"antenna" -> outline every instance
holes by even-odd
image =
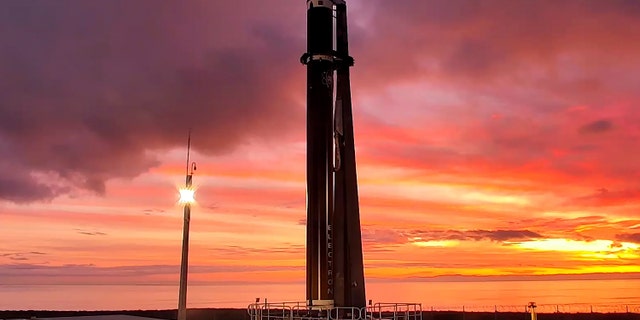
[[[186,173],[188,176],[189,172],[189,168],[190,154],[191,134],[191,129],[190,127],[188,134],[188,144],[186,162]]]

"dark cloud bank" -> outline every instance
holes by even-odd
[[[151,152],[184,145],[189,126],[197,135],[195,149],[206,154],[225,153],[246,140],[277,137],[302,121],[304,109],[298,108],[287,88],[305,74],[296,59],[304,49],[304,34],[291,26],[304,25],[304,14],[298,18],[261,20],[254,13],[261,10],[266,16],[288,13],[257,2],[246,8],[210,2],[102,1],[13,1],[0,3],[0,157],[0,199],[21,202],[50,199],[60,194],[82,189],[103,193],[107,179],[133,177],[159,163]]]

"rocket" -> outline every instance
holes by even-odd
[[[346,4],[343,0],[307,0],[307,52],[302,55],[301,61],[307,68],[307,239],[306,294],[308,306],[354,307],[361,308],[366,304],[356,168],[349,70],[354,65],[353,58],[349,56],[348,47]]]

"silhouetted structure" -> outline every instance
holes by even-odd
[[[308,305],[362,308],[366,306],[356,167],[349,69],[353,64],[353,58],[349,56],[348,43],[346,3],[341,0],[307,0],[307,51],[300,60],[307,66],[307,269],[306,281]]]

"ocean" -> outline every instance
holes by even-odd
[[[563,311],[568,312],[624,312],[629,309],[634,312],[640,312],[640,279],[624,280],[494,281],[436,282],[427,281],[417,282],[367,282],[367,298],[377,302],[411,302],[422,303],[423,310],[492,311],[513,312],[524,311],[527,304],[531,301],[537,302],[539,312]],[[104,310],[173,309],[177,308],[178,285],[0,285],[0,310]],[[188,291],[188,308],[244,308],[258,298],[271,302],[304,300],[304,284],[290,284],[238,285],[190,285]]]

